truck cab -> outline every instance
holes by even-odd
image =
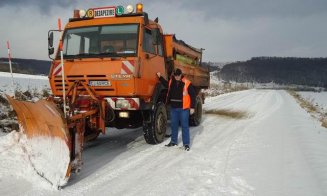
[[[156,82],[155,73],[159,71],[165,74],[165,59],[163,54],[162,33],[160,25],[154,22],[149,20],[144,12],[119,15],[103,15],[114,8],[113,7],[92,9],[94,14],[90,14],[91,18],[87,16],[72,18],[66,26],[62,36],[62,47],[64,63],[64,70],[67,88],[72,81],[77,80],[83,80],[94,89],[97,95],[102,96],[125,96],[130,97],[137,96],[147,100],[152,94]],[[51,85],[54,95],[62,95],[62,87],[61,82],[62,67],[60,66],[60,54],[58,51],[56,57],[53,62],[49,77]],[[90,13],[89,9],[86,13]]]

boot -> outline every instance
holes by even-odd
[[[186,151],[189,151],[190,149],[189,145],[185,145],[184,147]]]
[[[165,146],[169,147],[176,146],[178,145],[176,144],[171,142],[165,145]]]

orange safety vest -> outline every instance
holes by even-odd
[[[190,109],[191,101],[191,100],[190,96],[188,92],[188,88],[191,83],[188,79],[184,78],[182,78],[182,82],[184,83],[183,94],[183,101],[182,99],[183,105],[183,109]],[[168,94],[170,90],[171,82],[172,84],[172,79],[170,79],[169,81],[168,88],[167,97],[168,99]]]

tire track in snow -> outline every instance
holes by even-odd
[[[149,145],[149,148],[138,152],[137,153],[122,161],[118,160],[118,161],[113,160],[113,161],[104,166],[104,170],[102,170],[96,174],[94,174],[82,180],[77,184],[67,188],[67,192],[70,196],[70,194],[79,195],[88,191],[89,190],[95,190],[101,188],[101,186],[105,186],[112,181],[117,178],[132,171],[136,168],[138,168],[148,161],[145,160],[151,160],[151,157],[157,157],[157,155],[163,149],[163,144],[155,146]],[[125,153],[131,154],[132,153],[126,152],[120,156],[125,157]],[[86,181],[89,183],[82,183]],[[153,160],[157,160],[155,159],[153,158]],[[78,185],[81,184],[81,186]],[[142,142],[144,141],[139,141]],[[149,144],[144,144],[147,145]]]
[[[249,131],[251,131],[247,128],[250,127],[254,124],[261,121],[265,118],[269,117],[270,116],[277,110],[281,107],[282,101],[282,100],[281,96],[274,91],[270,91],[268,92],[263,94],[255,99],[257,103],[260,103],[260,105],[256,105],[255,107],[261,107],[266,109],[262,111],[258,110],[260,111],[254,116],[250,119],[248,119],[247,127],[242,128],[238,135],[236,133],[234,138],[233,138],[231,143],[228,148],[227,156],[224,168],[224,174],[228,173],[227,172],[230,159],[233,149],[237,149],[237,145],[243,144],[242,143],[242,138],[243,140],[245,134]],[[268,107],[268,111],[267,109],[266,111],[267,105],[271,105]],[[270,95],[272,94],[273,96]],[[272,105],[270,104],[273,103]]]
[[[218,182],[225,185],[218,190],[229,195],[231,191],[236,190],[244,194],[249,195],[253,195],[253,187],[249,186],[245,181],[238,177],[232,176],[233,171],[229,171],[229,167],[230,163],[233,158],[233,152],[241,148],[243,144],[242,141],[249,130],[247,127],[250,127],[251,125],[268,117],[278,110],[282,103],[281,95],[273,91],[258,91],[252,90],[253,93],[246,94],[246,95],[239,98],[240,94],[237,96],[232,96],[227,105],[223,100],[227,100],[229,96],[225,96],[221,101],[218,96],[212,103],[208,104],[210,108],[219,106],[218,102],[222,102],[223,107],[228,108],[235,108],[243,105],[243,110],[258,111],[251,119],[237,120],[232,119],[224,123],[224,125],[217,126],[217,123],[207,122],[203,122],[208,126],[215,128],[219,128],[223,130],[229,130],[221,133],[216,133],[214,138],[226,139],[220,142],[218,139],[212,139],[213,135],[209,133],[210,137],[202,137],[198,140],[204,140],[203,143],[208,143],[214,146],[216,142],[221,143],[220,147],[225,147],[224,149],[216,147],[216,149],[224,152],[225,161],[216,162],[215,168],[220,169],[219,167],[224,166],[220,173]],[[205,120],[214,121],[214,116],[208,116]],[[237,123],[247,121],[247,125],[245,128],[243,123]],[[246,102],[248,105],[241,104]]]

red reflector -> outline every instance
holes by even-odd
[[[138,107],[137,102],[136,104],[135,100],[131,99],[128,100],[130,104],[131,109],[132,108],[133,108],[137,109]]]

